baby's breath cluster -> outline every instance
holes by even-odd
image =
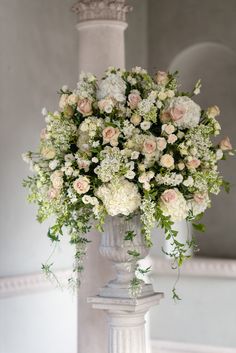
[[[218,161],[233,153],[231,144],[228,136],[214,145],[212,138],[220,133],[220,124],[216,118],[221,113],[216,105],[204,110],[191,98],[200,92],[200,80],[194,87],[192,93],[179,92],[176,74],[159,71],[153,79],[144,69],[136,67],[129,72],[114,68],[109,68],[100,82],[93,74],[82,74],[76,88],[72,90],[65,86],[61,88],[58,110],[51,113],[44,108],[42,112],[47,126],[41,131],[39,148],[36,153],[30,152],[24,154],[24,160],[29,163],[34,173],[24,183],[30,190],[29,201],[38,204],[38,220],[42,222],[53,214],[55,220],[47,235],[54,241],[59,241],[66,228],[70,237],[70,242],[76,246],[75,274],[82,269],[82,259],[86,252],[87,241],[86,234],[95,223],[100,231],[107,215],[130,217],[139,212],[147,245],[151,245],[150,233],[156,222],[164,228],[167,238],[171,238],[175,247],[172,256],[181,264],[184,258],[183,244],[178,243],[175,232],[172,227],[174,221],[187,220],[195,221],[210,205],[210,193],[218,194],[222,185],[227,185],[218,171]]]

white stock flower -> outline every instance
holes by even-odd
[[[119,214],[128,215],[135,211],[139,207],[141,203],[141,198],[137,186],[133,183],[126,180],[122,178],[118,182],[105,184],[99,187],[97,191],[97,195],[102,201],[109,215],[114,216]]]

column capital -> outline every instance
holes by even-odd
[[[84,21],[93,20],[114,20],[126,22],[126,14],[132,10],[132,6],[127,5],[125,0],[79,0],[72,6],[72,11],[76,13],[80,22]]]

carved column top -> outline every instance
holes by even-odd
[[[126,4],[126,0],[80,0],[73,5],[72,9],[78,16],[80,22],[84,21],[93,20],[114,20],[126,22],[126,14],[132,10],[132,7]]]

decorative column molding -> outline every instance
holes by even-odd
[[[114,20],[119,21],[126,22],[126,14],[133,9],[132,7],[126,4],[126,0],[116,0],[118,1],[110,0],[80,0],[71,8],[78,16],[79,22],[91,20]]]

